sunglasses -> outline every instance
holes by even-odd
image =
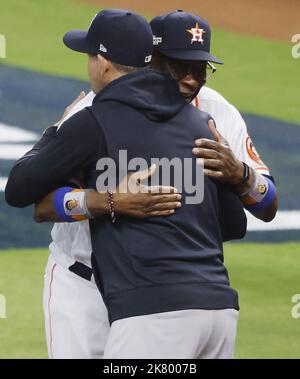
[[[206,81],[217,71],[214,65],[207,61],[188,61],[169,59],[169,57],[166,61],[167,66],[172,76],[177,80],[181,80],[186,77],[190,75],[195,79],[201,81]]]

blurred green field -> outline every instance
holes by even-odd
[[[0,293],[6,297],[6,319],[0,319],[0,358],[46,358],[47,354],[44,341],[44,331],[42,309],[42,294],[44,270],[47,259],[47,250],[8,250],[4,252],[0,252]]]
[[[236,351],[236,358],[300,358],[299,342],[300,338],[300,319],[293,319],[291,315],[292,304],[291,299],[293,295],[300,292],[299,276],[300,258],[300,243],[286,243],[282,244],[227,244],[225,248],[225,260],[230,273],[232,284],[239,292],[241,308]],[[43,272],[47,258],[47,250],[12,250],[0,252],[0,294],[6,295],[7,305],[7,319],[0,319],[0,358],[43,358],[47,356],[44,340],[42,305]]]
[[[214,29],[213,34],[213,52],[226,63],[219,71],[209,85],[218,90],[230,101],[243,111],[293,122],[300,124],[299,92],[300,80],[299,70],[300,60],[292,59],[291,54],[292,45],[287,43],[268,41],[261,38],[242,35]],[[0,7],[0,34],[6,35],[7,43],[7,59],[0,62],[57,75],[87,79],[86,70],[86,57],[82,54],[77,54],[65,48],[62,42],[62,36],[68,30],[73,29],[88,28],[91,19],[99,9],[89,5],[82,4],[75,0],[53,0],[49,1],[29,0],[11,0]]]

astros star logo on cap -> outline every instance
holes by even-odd
[[[203,35],[203,34],[207,32],[205,30],[200,28],[198,22],[197,22],[195,27],[187,30],[186,31],[190,33],[193,37],[191,41],[191,45],[192,44],[195,42],[199,42],[203,45],[204,44]]]

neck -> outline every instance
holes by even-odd
[[[113,81],[120,78],[121,77],[127,75],[127,73],[126,72],[116,71],[116,70],[112,72],[110,76],[109,81],[107,84],[108,84]]]
[[[127,73],[119,71],[114,70],[113,72],[109,73],[109,74],[106,81],[102,83],[93,90],[96,94],[100,92],[102,90],[108,85],[112,82],[126,75]]]

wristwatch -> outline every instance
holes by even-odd
[[[247,183],[249,179],[250,173],[250,167],[244,162],[242,162],[244,167],[243,177],[242,180],[238,183],[239,185]]]

